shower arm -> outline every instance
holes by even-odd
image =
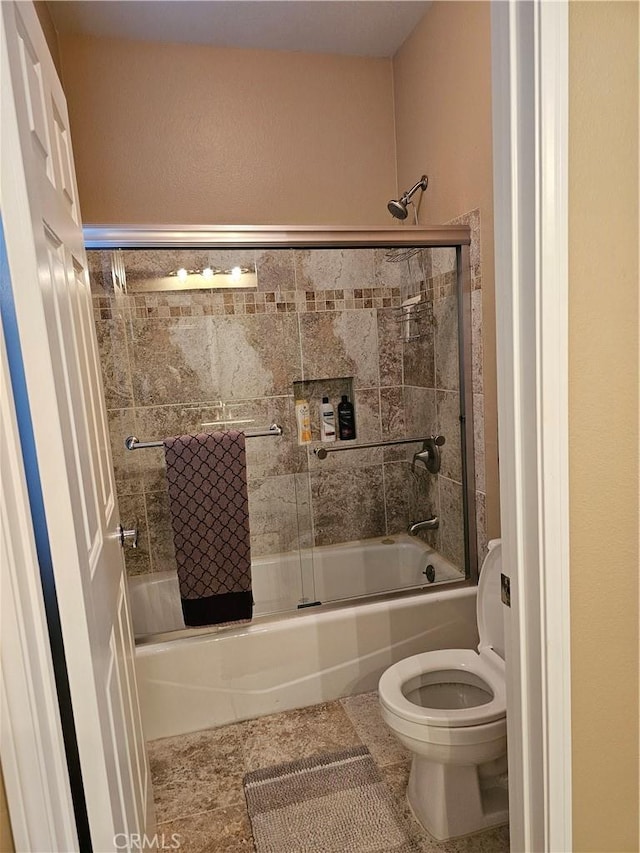
[[[401,197],[405,204],[409,202],[411,198],[415,193],[419,189],[426,190],[428,182],[428,179],[426,175],[423,175],[419,181],[415,183],[413,187],[409,190],[405,191]]]

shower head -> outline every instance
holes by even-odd
[[[402,220],[407,219],[408,212],[406,203],[402,200],[390,200],[387,206],[389,213],[395,218]]]
[[[418,189],[426,190],[428,183],[428,177],[424,174],[419,181],[409,190],[405,191],[399,200],[389,200],[387,207],[389,213],[395,218],[402,220],[406,219],[408,214],[408,210],[407,206],[411,198]]]

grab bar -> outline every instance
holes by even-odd
[[[345,442],[334,446],[328,447],[322,446],[314,448],[313,452],[316,457],[321,460],[325,459],[328,453],[345,451],[350,450],[357,450],[380,447],[386,447],[406,444],[425,443],[433,436],[421,437],[391,440],[383,442],[375,442],[359,444],[353,444]]]
[[[154,441],[142,442],[135,436],[130,436],[125,439],[125,447],[129,450],[133,450],[160,447],[164,446],[163,441]],[[268,428],[244,432],[245,437],[249,438],[267,436],[280,436],[284,433],[282,427],[276,423],[272,423]]]

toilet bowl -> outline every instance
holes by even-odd
[[[379,700],[384,721],[413,756],[407,796],[414,814],[427,831],[438,840],[446,840],[506,823],[508,819],[506,710],[503,612],[500,597],[501,571],[501,542],[492,540],[480,574],[477,597],[477,616],[480,641],[477,652],[469,649],[446,649],[415,655],[398,662],[385,671],[379,682]]]

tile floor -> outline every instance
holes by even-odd
[[[427,836],[411,815],[405,796],[410,764],[409,754],[389,731],[379,715],[377,694],[372,692],[298,710],[289,711],[222,727],[155,741],[148,743],[159,833],[168,838],[175,832],[181,836],[180,853],[251,853],[254,849],[242,785],[243,776],[248,771],[359,744],[366,745],[397,801],[411,837],[421,853],[509,853],[508,829],[504,827],[452,842],[440,843]]]

